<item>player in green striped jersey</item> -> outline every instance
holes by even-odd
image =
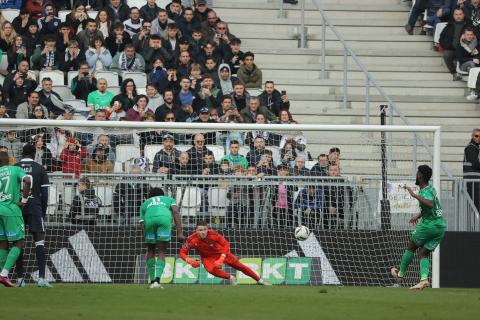
[[[419,201],[420,208],[421,212],[408,221],[416,226],[411,235],[407,248],[402,257],[399,270],[396,268],[391,268],[391,273],[398,284],[402,284],[405,273],[407,268],[411,262],[417,249],[420,260],[420,282],[409,289],[420,290],[430,285],[428,279],[429,278],[430,264],[429,256],[439,244],[444,236],[446,225],[443,216],[443,211],[435,189],[429,182],[432,175],[432,169],[426,165],[422,165],[417,168],[416,183],[421,189],[417,196],[409,186],[403,187],[409,192],[411,196]]]

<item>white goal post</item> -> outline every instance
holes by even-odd
[[[126,121],[116,122],[104,121],[60,120],[6,119],[0,119],[0,131],[19,130],[42,127],[55,128],[73,128],[85,132],[119,132],[124,133],[141,132],[151,130],[159,130],[171,132],[181,132],[185,133],[233,131],[246,132],[253,131],[286,132],[290,131],[307,133],[311,137],[321,139],[323,133],[327,132],[341,137],[341,133],[358,133],[364,136],[361,143],[366,146],[372,143],[379,144],[368,137],[369,134],[390,133],[406,133],[414,135],[419,134],[431,134],[431,145],[427,146],[426,159],[431,164],[433,171],[432,181],[433,185],[440,195],[440,184],[441,166],[440,158],[441,136],[440,126],[396,126],[388,125],[384,126],[376,125],[334,125],[312,124],[296,124],[292,125],[278,124],[246,124],[224,123],[188,123],[166,122],[130,122]],[[436,288],[440,287],[440,259],[439,246],[432,255],[432,287]],[[399,245],[401,250],[405,249],[407,237]],[[412,178],[411,169],[405,176]],[[406,154],[405,157],[413,158],[413,154]],[[327,141],[323,141],[325,145],[333,145]],[[378,163],[378,155],[372,155]],[[122,180],[122,174],[118,174],[118,179]],[[378,179],[380,171],[375,175]],[[390,140],[386,139],[387,146]]]

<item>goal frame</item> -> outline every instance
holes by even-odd
[[[387,132],[433,133],[433,149],[431,153],[432,157],[433,170],[432,183],[436,190],[440,190],[440,181],[441,159],[440,149],[441,147],[441,126],[433,126],[375,125],[335,125],[313,124],[297,124],[293,125],[277,124],[247,124],[225,123],[193,123],[171,122],[140,122],[118,121],[99,121],[77,120],[51,120],[47,119],[43,120],[29,119],[0,119],[0,131],[4,128],[45,127],[98,128],[132,129],[143,130],[147,129],[200,130],[211,130],[215,131],[228,130],[249,131],[260,130],[283,131],[293,130],[296,131],[332,131],[355,132]],[[440,288],[440,245],[432,254],[432,288]]]

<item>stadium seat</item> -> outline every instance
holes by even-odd
[[[65,22],[66,20],[66,16],[72,12],[69,10],[60,10],[57,15],[58,17],[61,21],[61,22]]]
[[[109,89],[113,86],[119,86],[119,81],[118,74],[117,72],[109,71],[97,71],[95,74],[95,79],[96,77],[97,81],[101,78],[103,78],[107,80],[108,89],[106,90],[112,91]]]
[[[70,105],[74,108],[75,112],[76,113],[89,112],[90,110],[86,104],[87,103],[83,100],[75,99],[68,99],[63,101],[65,105],[66,104]]]
[[[7,70],[8,66],[8,58],[6,53],[3,53],[0,61],[0,70]]]
[[[76,188],[70,185],[63,186],[62,200],[65,207],[66,204],[67,208],[64,207],[64,210],[69,210],[74,198],[76,194]]]
[[[247,146],[240,146],[239,153],[241,155],[248,156],[246,155],[250,152],[250,148]]]
[[[20,10],[16,9],[2,9],[1,11],[2,15],[5,19],[6,20],[10,22],[13,22],[14,18],[15,18],[20,15]]]
[[[475,90],[476,88],[476,84],[478,76],[480,72],[480,67],[476,67],[478,68],[471,68],[468,75],[468,80],[467,85],[469,89]]]
[[[140,148],[137,146],[130,144],[121,144],[116,146],[116,161],[121,162],[121,163],[129,161],[135,158],[141,157],[140,156]]]
[[[134,81],[137,88],[142,87],[146,87],[147,83],[147,76],[145,73],[139,72],[122,72],[122,79],[124,80],[129,78],[133,80]]]
[[[464,71],[460,69],[460,64],[457,60],[456,71],[456,72],[462,76],[462,80],[465,81],[469,80],[468,79],[469,72]]]
[[[59,199],[57,191],[57,186],[53,184],[50,184],[48,188],[48,203],[47,214],[50,215],[55,215],[55,214],[57,210],[58,202]]]
[[[159,152],[162,148],[163,150],[163,145],[159,144],[149,144],[144,146],[144,155],[147,160],[149,164],[153,164],[154,158],[157,152]]]
[[[92,10],[88,10],[90,11],[87,11],[89,17],[93,19],[97,19],[96,18],[98,14],[98,11]]]
[[[439,22],[441,23],[437,23],[435,30],[434,39],[433,38],[434,46],[438,46],[440,38],[440,36],[442,32],[447,25],[449,23],[445,22]]]
[[[272,155],[274,166],[279,165],[281,161],[280,156],[280,148],[275,146],[266,146],[265,149],[272,151]]]
[[[31,77],[32,79],[36,79],[37,78],[36,74],[34,70],[28,70],[27,73],[27,75]]]
[[[145,5],[146,1],[144,0],[127,0],[127,5],[130,7],[136,7],[140,8]]]
[[[227,189],[223,188],[211,187],[208,190],[209,209],[208,207],[209,213],[213,216],[225,216],[227,208],[229,201],[227,198]]]
[[[176,191],[176,197],[177,205],[179,206],[180,212],[182,216],[195,216],[199,210],[201,205],[201,189],[196,187],[183,187],[185,188],[178,187]]]
[[[221,161],[220,160],[225,154],[223,146],[213,145],[206,145],[206,148],[213,152],[216,163],[217,162]]]
[[[41,84],[42,79],[47,77],[51,79],[52,81],[52,85],[55,86],[64,86],[65,84],[64,78],[64,74],[62,71],[56,70],[52,70],[50,71],[40,71],[39,76],[39,83]]]
[[[115,160],[114,167],[114,173],[123,173],[125,172],[124,167],[122,162],[116,161]]]
[[[76,77],[78,75],[78,71],[68,71],[67,80],[67,85],[70,89],[71,87],[71,83],[74,77]]]
[[[254,97],[258,96],[262,93],[262,89],[260,88],[249,88],[245,90],[248,92],[250,96]]]
[[[157,6],[158,6],[163,9],[165,9],[167,5],[171,3],[171,0],[156,0],[156,2]]]
[[[108,91],[115,95],[120,94],[120,86],[110,86],[110,84],[107,88],[107,92]]]
[[[192,146],[188,145],[176,145],[175,148],[181,152],[185,152],[189,150]]]
[[[60,86],[53,86],[52,89],[55,92],[59,94],[62,99],[63,100],[68,99],[66,100],[71,100],[75,99],[75,97],[71,92],[68,86],[62,85]]]
[[[111,215],[112,203],[113,188],[109,185],[98,185],[94,187],[94,189],[96,194],[100,199],[102,203],[99,213],[100,216],[107,216]]]
[[[317,162],[318,161],[305,161],[305,167],[310,170]]]
[[[137,89],[137,94],[139,95],[141,94],[146,95],[146,87],[138,87],[137,85],[136,91]]]

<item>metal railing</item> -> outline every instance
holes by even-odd
[[[319,0],[313,0],[311,1],[320,14],[322,22],[321,47],[320,52],[321,56],[320,69],[320,79],[326,79],[326,29],[327,25],[342,45],[343,51],[343,80],[342,84],[343,90],[343,108],[346,109],[348,102],[348,56],[352,59],[356,65],[365,76],[365,124],[370,125],[370,88],[372,85],[390,106],[388,115],[389,119],[388,124],[392,125],[395,113],[405,125],[412,125],[408,119],[398,106],[373,76],[367,69],[347,43],[343,37],[338,31],[326,13],[321,7]],[[307,38],[305,24],[305,0],[299,0],[300,6],[300,48],[306,48]],[[415,138],[414,145],[415,155],[418,145],[417,140],[426,149],[429,155],[433,158],[433,153],[428,143],[420,133],[414,133]],[[282,0],[278,0],[279,10],[278,18],[283,18],[286,16],[284,12],[284,5]],[[454,177],[446,165],[442,163],[441,166],[442,171],[450,178]],[[416,159],[414,158],[413,168],[416,168]],[[389,152],[389,160],[391,160],[391,152]]]

